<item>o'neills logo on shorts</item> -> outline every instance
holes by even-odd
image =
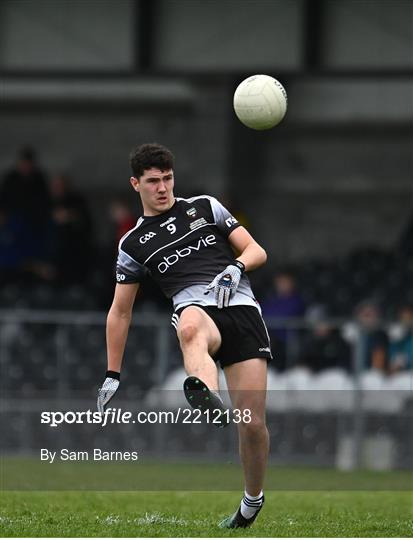
[[[212,234],[205,237],[206,238],[201,237],[195,245],[190,245],[183,248],[175,250],[171,255],[163,257],[163,261],[158,264],[158,269],[160,273],[165,273],[169,268],[171,266],[177,263],[179,259],[184,258],[190,255],[194,252],[199,252],[201,248],[210,246],[216,244],[216,240],[215,235]]]

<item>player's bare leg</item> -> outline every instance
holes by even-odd
[[[178,326],[177,332],[184,358],[184,363],[188,376],[183,386],[185,396],[189,404],[194,408],[199,409],[210,416],[206,416],[208,421],[221,428],[229,424],[229,415],[218,392],[219,388],[218,370],[211,356],[219,349],[221,342],[221,336],[214,322],[202,309],[191,305],[182,312]]]
[[[183,355],[185,369],[188,375],[198,377],[207,385],[209,389],[217,391],[219,389],[218,376],[218,371],[212,356],[219,348],[221,344],[221,337],[217,327],[210,317],[200,308],[193,306],[189,306],[182,311],[178,324],[177,333]]]
[[[252,495],[258,495],[262,490],[269,449],[269,436],[265,421],[265,409],[267,374],[267,360],[257,358],[233,364],[224,369],[229,391],[234,409],[242,411],[251,410],[251,422],[242,422],[238,424],[240,452],[240,456],[244,471],[246,490]]]
[[[265,409],[267,374],[267,360],[257,358],[233,364],[225,368],[225,374],[233,408],[240,410],[242,415],[248,410],[251,414],[246,417],[247,421],[238,424],[240,455],[244,473],[245,483],[245,496],[237,513],[222,522],[222,527],[244,527],[250,525],[254,520],[264,501],[262,491],[269,450],[269,436],[265,421]]]

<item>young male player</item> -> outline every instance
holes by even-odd
[[[130,180],[133,189],[139,193],[144,213],[135,226],[120,240],[116,274],[117,282],[112,305],[107,318],[107,339],[108,369],[105,380],[98,393],[98,407],[101,412],[118,389],[122,361],[133,305],[140,282],[148,273],[157,282],[166,296],[172,299],[174,307],[172,322],[176,329],[188,378],[184,381],[184,392],[191,406],[205,410],[224,410],[218,387],[218,373],[215,361],[219,361],[224,371],[233,407],[242,411],[251,410],[251,419],[238,424],[240,451],[245,481],[245,493],[237,512],[223,521],[219,526],[228,528],[247,527],[253,523],[265,501],[262,489],[269,447],[269,437],[265,422],[265,406],[267,363],[271,356],[268,334],[245,272],[251,271],[266,263],[266,253],[239,223],[215,198],[204,195],[187,199],[174,197],[174,158],[169,150],[159,144],[144,144],[131,152],[130,161],[133,174]],[[227,417],[222,413],[220,420],[222,426],[227,424]]]

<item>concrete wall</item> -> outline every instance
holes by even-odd
[[[342,255],[355,248],[372,245],[389,249],[394,245],[409,214],[413,209],[413,99],[413,80],[315,80],[307,81],[298,79],[286,85],[289,95],[289,109],[286,117],[278,127],[267,132],[254,132],[243,127],[234,118],[230,122],[233,164],[228,167],[231,197],[248,216],[257,237],[269,247],[272,254],[280,263],[311,256],[332,257]]]
[[[150,31],[154,47],[152,53],[155,70],[186,70],[194,72],[275,71],[290,71],[302,68],[307,50],[306,38],[305,7],[310,1],[298,0],[152,0],[154,26]],[[135,70],[135,49],[140,38],[139,1],[128,0],[1,0],[0,5],[0,68],[19,70],[76,70],[85,72]],[[412,35],[413,3],[409,0],[326,0],[319,4],[321,12],[320,26],[308,29],[321,44],[321,66],[334,68],[362,68],[379,70],[383,68],[413,68]],[[313,9],[318,13],[317,3]]]
[[[38,150],[42,163],[49,173],[63,171],[72,176],[76,186],[87,194],[93,207],[101,238],[104,239],[108,200],[116,193],[130,195],[128,155],[132,147],[143,142],[158,141],[172,148],[176,155],[177,194],[209,193],[221,197],[229,194],[235,208],[247,216],[252,230],[274,258],[282,262],[293,261],[310,256],[329,257],[347,253],[351,249],[369,244],[390,248],[394,243],[413,204],[412,109],[404,86],[387,87],[396,100],[377,100],[381,107],[372,105],[369,95],[380,96],[380,83],[374,93],[356,92],[357,84],[347,94],[340,88],[342,108],[334,108],[337,98],[329,82],[320,83],[308,92],[308,83],[286,85],[291,95],[287,116],[280,126],[267,132],[256,132],[241,125],[232,113],[231,96],[236,83],[180,81],[168,88],[165,81],[152,81],[147,87],[138,82],[136,88],[112,84],[112,93],[100,82],[100,92],[94,94],[93,89],[74,86],[66,96],[50,90],[47,101],[40,99],[38,94],[26,95],[7,85],[0,111],[1,146],[0,170],[10,167],[17,147],[30,142]],[[354,99],[361,95],[366,106]],[[115,99],[121,87],[123,92]]]
[[[134,62],[132,49],[134,28],[133,0],[17,0],[3,0],[0,4],[0,66],[5,69],[30,70],[40,69],[63,70],[77,69],[86,72],[97,70],[119,70],[132,68]]]
[[[117,193],[136,198],[129,185],[130,170],[128,160],[130,150],[139,144],[156,141],[170,147],[176,156],[176,193],[186,195],[204,191],[219,196],[225,191],[226,182],[225,171],[228,131],[225,126],[226,89],[219,85],[192,85],[188,83],[175,84],[162,80],[145,85],[140,81],[126,93],[124,82],[117,86],[109,82],[110,91],[105,89],[105,82],[92,84],[92,90],[82,83],[63,94],[60,82],[51,86],[42,82],[39,92],[33,86],[31,96],[26,95],[18,82],[4,85],[3,99],[0,105],[0,172],[13,165],[17,149],[24,144],[33,145],[38,152],[40,162],[50,175],[62,171],[72,177],[74,185],[88,196],[94,211],[102,241],[106,233],[107,209],[110,198]],[[99,87],[96,94],[91,96],[94,86]],[[47,100],[41,98],[42,92],[48,96]]]

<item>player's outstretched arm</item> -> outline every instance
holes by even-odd
[[[113,397],[119,386],[121,366],[131,319],[133,306],[139,286],[137,283],[129,284],[116,285],[113,302],[108,314],[106,327],[107,357],[108,362],[106,376],[104,382],[98,392],[97,406],[99,411],[103,413],[105,407]]]
[[[131,284],[117,284],[115,288],[114,298],[107,318],[106,333],[108,370],[117,372],[121,371],[122,360],[132,315],[132,309],[139,286],[136,282]]]

